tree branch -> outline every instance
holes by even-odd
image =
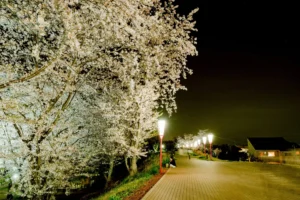
[[[125,158],[125,164],[128,171],[130,170],[130,168],[128,164],[128,157],[127,156],[123,157]]]
[[[46,70],[53,62],[57,60],[57,58],[53,59],[48,65],[46,65],[30,74],[19,79],[11,80],[5,83],[1,84],[0,85],[0,89],[3,89],[11,85],[12,84],[14,84],[24,82],[29,80],[37,76]]]
[[[66,100],[62,106],[61,110],[58,112],[56,117],[50,126],[50,128],[42,133],[39,139],[38,138],[38,143],[40,143],[48,136],[51,131],[52,133],[52,131],[56,124],[59,120],[62,113],[63,112],[66,110],[72,101],[74,97],[76,94],[76,92],[70,92]]]
[[[19,126],[15,123],[13,125],[15,128],[20,138],[21,140],[23,136],[23,132]]]

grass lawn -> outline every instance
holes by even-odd
[[[93,200],[120,200],[130,195],[135,191],[141,187],[146,181],[150,180],[153,176],[153,175],[145,173],[141,173],[136,176],[125,179],[120,185],[101,196]]]
[[[93,199],[94,200],[121,200],[126,198],[127,197],[131,197],[138,191],[143,190],[143,186],[148,185],[150,178],[152,182],[155,176],[155,175],[159,174],[159,156],[157,155],[153,155],[155,156],[151,156],[145,164],[144,170],[131,177],[129,176],[122,181],[119,185],[114,188],[113,188],[104,194],[98,197]],[[164,159],[166,160],[167,156],[168,155],[164,155]]]
[[[0,189],[0,200],[2,200],[6,199],[7,194],[7,190],[8,190],[6,186],[1,186]]]
[[[196,157],[201,160],[206,160],[210,161],[210,155],[208,154],[204,154],[204,153],[200,151],[195,151],[197,152],[194,152],[193,156]],[[220,161],[220,159],[214,157],[213,156],[211,160],[214,161]]]
[[[210,157],[208,155],[208,160],[205,155],[203,156],[199,156],[197,157],[201,160],[206,160],[210,161]],[[214,161],[220,161],[220,159],[214,157],[213,156],[211,160]]]

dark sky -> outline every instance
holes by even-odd
[[[269,136],[282,136],[288,140],[300,143],[300,83],[298,70],[300,66],[299,52],[300,36],[298,29],[300,16],[296,4],[288,3],[294,1],[282,1],[278,3],[270,1],[253,0],[249,1],[199,0],[176,0],[175,4],[179,4],[179,12],[187,13],[194,8],[199,7],[199,12],[195,15],[198,31],[197,35],[199,43],[197,47],[199,52],[199,57],[189,58],[188,66],[194,70],[194,74],[182,82],[189,90],[177,93],[178,110],[168,121],[168,128],[166,132],[166,139],[187,133],[196,134],[199,129],[209,129],[215,134],[217,143],[246,143],[246,137]]]

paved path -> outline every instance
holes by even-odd
[[[187,157],[177,156],[177,168],[170,168],[168,171],[152,189],[144,196],[143,200],[300,200],[300,169],[288,166],[280,165],[273,165],[261,163],[235,162],[231,162],[203,161],[192,157],[190,161]]]

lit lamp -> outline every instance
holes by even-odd
[[[160,141],[160,173],[162,173],[162,141],[164,134],[165,124],[165,120],[159,120],[158,122],[158,126]]]
[[[208,134],[208,140],[210,144],[210,158],[212,161],[212,145],[213,135],[212,134]]]
[[[206,153],[205,149],[206,147],[206,143],[207,139],[205,135],[202,139],[204,146],[204,152]]]
[[[11,178],[13,182],[18,182],[20,178],[20,175],[18,174],[13,174],[13,176]]]
[[[196,140],[194,143],[194,148],[196,148],[198,143]]]

